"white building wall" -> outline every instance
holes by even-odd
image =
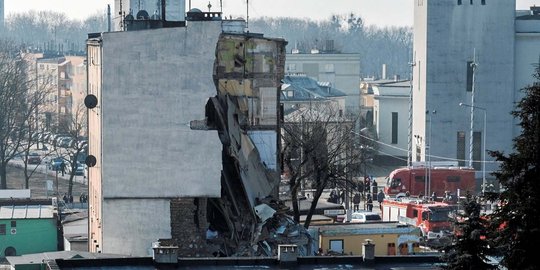
[[[466,131],[466,158],[468,158],[470,121],[470,109],[458,106],[460,102],[471,104],[471,92],[466,92],[467,62],[472,60],[475,51],[478,64],[476,80],[475,106],[487,108],[487,149],[510,152],[513,135],[510,126],[513,120],[509,112],[513,109],[514,91],[514,80],[512,75],[514,70],[514,27],[514,18],[515,0],[498,0],[486,1],[487,5],[481,5],[479,0],[471,5],[469,1],[462,1],[463,5],[458,5],[456,0],[415,0],[414,50],[416,55],[417,65],[414,72],[415,88],[413,92],[414,100],[414,112],[413,135],[422,136],[424,145],[429,132],[426,123],[426,110],[437,112],[432,117],[432,160],[455,159],[457,155],[457,131]],[[474,131],[482,131],[483,123],[482,112],[477,110],[475,116]]]
[[[146,256],[151,243],[159,238],[171,238],[169,202],[171,198],[186,197],[219,197],[221,193],[220,179],[222,166],[221,155],[222,146],[216,132],[194,131],[189,128],[189,121],[204,119],[207,98],[216,94],[212,76],[216,44],[221,31],[220,22],[191,22],[188,27],[104,33],[100,55],[98,47],[89,50],[89,92],[97,94],[99,102],[97,109],[89,110],[89,140],[90,154],[96,153],[97,165],[89,170],[91,214],[97,218],[90,222],[90,251]],[[96,62],[92,64],[92,55],[97,53]]]
[[[103,93],[102,97],[103,127],[102,137],[103,153],[103,197],[176,197],[181,196],[204,197],[220,197],[221,144],[216,132],[194,131],[189,128],[190,120],[205,119],[205,107],[208,97],[216,94],[212,76],[215,48],[220,31],[220,22],[192,22],[188,28],[174,28],[127,32],[105,33],[103,39]],[[119,183],[118,179],[122,179],[126,182]]]
[[[147,200],[141,199],[130,199],[126,200],[105,200],[103,207],[103,247],[101,252],[105,253],[122,254],[137,256],[152,256],[151,244],[159,239],[171,239],[171,232],[170,205],[168,199],[151,199]]]
[[[377,122],[375,123],[377,130],[378,138],[380,143],[379,146],[380,155],[385,155],[403,158],[407,158],[408,141],[408,124],[409,98],[408,96],[409,88],[404,88],[377,86],[373,86],[374,94],[374,111],[377,111]],[[397,144],[392,144],[392,113],[394,112],[398,114],[398,124],[397,128],[398,132]]]

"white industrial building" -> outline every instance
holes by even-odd
[[[414,54],[415,58],[413,76],[413,161],[426,160],[426,149],[432,160],[458,161],[462,165],[469,165],[471,136],[473,139],[472,156],[474,168],[481,170],[482,153],[486,150],[498,150],[507,153],[512,152],[512,139],[520,132],[516,121],[509,112],[515,109],[515,104],[521,97],[519,89],[532,81],[533,63],[537,63],[540,55],[540,20],[529,11],[527,19],[520,18],[524,13],[515,11],[515,0],[494,0],[488,1],[474,0],[414,0]],[[484,108],[487,116],[485,135],[485,149],[482,149],[483,143],[484,110],[474,109],[474,120],[473,137],[470,132],[471,107],[459,106],[460,103]],[[497,166],[487,154],[486,171],[497,170]],[[474,72],[472,63],[477,63]]]

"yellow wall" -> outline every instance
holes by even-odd
[[[343,240],[344,252],[345,255],[354,255],[362,256],[362,251],[363,243],[365,243],[367,239],[370,239],[375,246],[375,256],[388,255],[388,243],[395,243],[396,249],[396,254],[399,254],[398,249],[397,242],[398,234],[379,234],[371,235],[365,234],[367,235],[335,236],[319,236],[319,247],[322,248],[323,252],[326,253],[330,246],[330,240]]]

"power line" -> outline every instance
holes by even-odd
[[[399,147],[384,143],[361,134],[360,133],[352,132],[353,133],[364,138],[376,143],[401,151],[408,153],[408,150]],[[469,160],[446,157],[439,156],[433,155],[426,155],[426,156],[439,159],[451,161],[466,162]],[[502,162],[496,161],[484,161],[476,160],[473,162],[482,163],[500,164]],[[390,156],[397,158],[399,158],[395,156],[387,153],[385,153],[379,150],[375,150],[377,151]],[[407,160],[405,159],[401,159],[405,161]]]

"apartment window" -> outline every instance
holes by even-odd
[[[395,243],[388,243],[387,246],[388,244],[387,251],[387,255],[396,255]]]
[[[481,168],[482,151],[481,146],[481,132],[474,132],[473,135],[473,168],[476,170],[480,170]]]
[[[418,217],[418,210],[413,209],[413,217]]]
[[[330,240],[329,243],[329,248],[330,250],[335,252],[342,253],[344,252],[343,247],[343,240],[341,239],[337,239],[339,240]]]
[[[462,0],[457,0],[457,4],[460,5],[462,5]]]
[[[457,145],[456,149],[457,149],[456,157],[458,161],[458,165],[461,166],[465,166],[465,132],[461,131],[457,132]]]
[[[17,226],[17,222],[15,221],[11,221],[11,228],[16,228]]]
[[[416,176],[414,177],[415,181],[416,182],[425,182],[425,177],[423,176]]]
[[[318,78],[319,74],[319,64],[318,64],[307,63],[303,64],[303,72],[309,77],[314,78]]]
[[[6,235],[6,224],[0,224],[0,235]]]
[[[391,143],[393,144],[397,144],[398,142],[398,113],[396,112],[392,112],[392,138]]]
[[[453,182],[460,182],[461,179],[460,176],[447,176],[447,177],[446,181],[450,183]]]
[[[485,0],[481,0],[481,5],[485,5],[486,3],[486,1]]]
[[[472,65],[473,63],[472,61],[468,61],[467,64],[467,72],[466,76],[467,76],[466,80],[467,85],[466,86],[466,91],[468,92],[472,92],[473,82],[473,69]]]
[[[296,71],[296,64],[288,64],[287,67],[287,71]]]
[[[473,0],[470,0],[470,4],[473,5]]]
[[[325,72],[331,73],[334,72],[334,64],[325,64]]]
[[[420,145],[416,145],[416,160],[418,163],[421,159],[421,147]]]

